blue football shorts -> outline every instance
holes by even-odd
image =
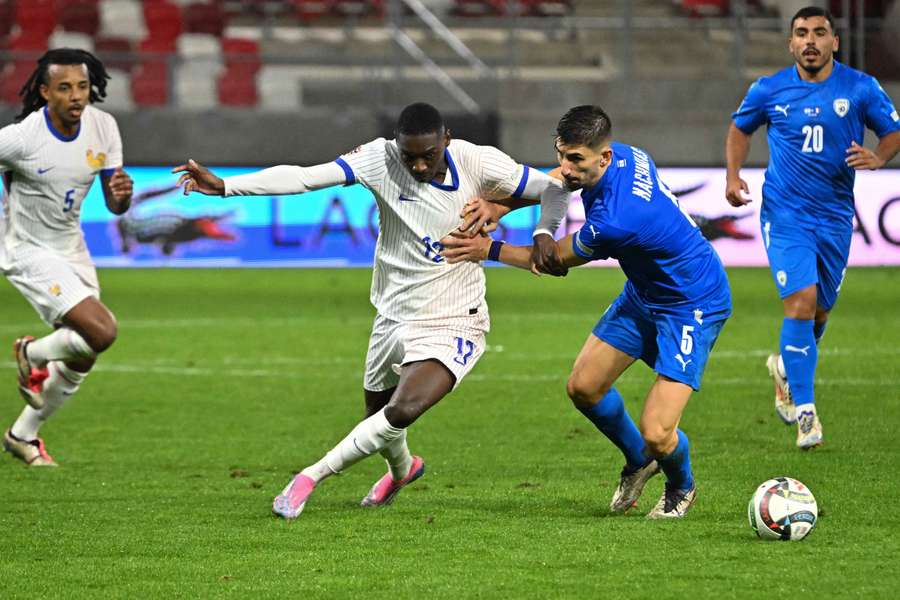
[[[835,305],[846,272],[852,235],[852,227],[814,227],[788,223],[783,219],[776,221],[763,218],[761,222],[762,237],[768,257],[771,272],[777,288],[782,299],[811,285],[816,285],[818,305],[829,311]]]
[[[714,310],[708,313],[698,309],[668,309],[650,308],[631,294],[623,292],[610,306],[592,330],[595,336],[619,350],[644,362],[659,374],[699,390],[702,377],[710,353],[721,330],[730,314],[730,308]]]

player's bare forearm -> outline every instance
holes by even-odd
[[[751,136],[742,131],[732,122],[729,129],[726,141],[726,154],[727,178],[730,180],[739,178],[740,170],[748,156],[751,145]]]
[[[881,137],[875,152],[885,164],[892,160],[900,151],[900,131],[896,131]]]
[[[725,198],[732,206],[739,207],[744,206],[752,201],[749,197],[745,197],[744,193],[749,193],[749,187],[745,181],[740,178],[740,170],[746,160],[750,150],[751,136],[741,130],[732,122],[730,126],[726,142],[726,160],[727,168]]]

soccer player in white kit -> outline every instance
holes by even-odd
[[[282,166],[222,180],[192,160],[172,171],[183,172],[178,184],[185,184],[185,193],[193,191],[222,196],[294,194],[332,186],[359,183],[373,192],[379,209],[379,229],[370,299],[377,310],[367,354],[364,386],[366,417],[345,438],[317,462],[300,471],[273,501],[273,513],[288,519],[298,517],[315,486],[329,476],[339,473],[366,457],[380,452],[388,464],[389,472],[377,481],[361,502],[362,506],[388,505],[402,488],[423,475],[425,468],[422,458],[409,453],[406,428],[456,387],[483,354],[489,322],[482,265],[470,263],[449,264],[439,255],[441,237],[459,228],[461,211],[471,197],[541,199],[542,203],[568,205],[569,195],[558,182],[513,160],[495,148],[451,139],[438,110],[425,103],[407,106],[399,117],[395,140],[376,139],[331,162],[310,167]],[[561,215],[564,211],[548,209],[547,214]],[[559,222],[538,224],[555,229]]]
[[[91,105],[106,96],[107,74],[101,62],[88,52],[65,48],[47,51],[38,61],[37,67],[21,91],[24,106],[15,123],[0,129],[0,169],[4,176],[5,191],[0,229],[0,270],[33,306],[45,323],[56,330],[37,340],[30,336],[20,337],[14,344],[19,390],[28,404],[3,437],[4,449],[30,466],[57,466],[37,434],[41,426],[64,402],[76,392],[98,356],[114,342],[117,332],[115,317],[99,300],[100,291],[97,277],[79,224],[80,207],[95,178],[99,173],[107,206],[114,214],[122,214],[129,208],[133,182],[122,170],[122,145],[115,118]]]

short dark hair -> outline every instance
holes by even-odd
[[[595,147],[610,139],[612,129],[610,117],[599,106],[593,105],[583,105],[569,109],[558,122],[556,133],[559,141],[566,145],[582,145],[590,147]]]
[[[836,33],[833,15],[826,9],[815,6],[809,6],[802,8],[791,18],[789,34],[793,32],[794,24],[797,19],[806,19],[812,17],[824,17],[829,23],[833,33]]]
[[[439,111],[433,106],[427,103],[419,102],[410,105],[404,108],[399,117],[397,125],[397,133],[407,135],[418,135],[434,133],[443,133],[445,128],[443,119]]]
[[[107,82],[110,78],[101,61],[89,52],[80,49],[66,48],[57,48],[48,51],[38,59],[37,66],[19,93],[23,100],[22,110],[15,120],[22,120],[29,114],[48,104],[40,94],[40,86],[49,84],[49,65],[77,65],[84,64],[88,71],[90,86],[89,100],[91,104],[102,102],[106,95]]]

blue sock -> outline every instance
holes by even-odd
[[[827,324],[827,320],[826,322],[814,322],[813,330],[813,334],[817,344],[819,343],[824,335]]]
[[[685,433],[679,429],[677,431],[678,443],[675,449],[668,455],[657,460],[667,478],[667,485],[671,488],[682,490],[688,490],[694,487],[694,480],[691,468],[689,453],[689,442]]]
[[[623,399],[616,389],[612,387],[599,402],[587,409],[579,408],[582,413],[611,441],[621,450],[626,459],[627,467],[634,468],[639,468],[647,462],[647,458],[644,453],[645,443],[637,427],[634,422],[625,410]]]
[[[797,406],[809,403],[814,403],[814,391],[813,386],[814,376],[817,360],[817,350],[813,320],[800,320],[785,317],[783,322],[780,341],[781,354],[794,403]]]

